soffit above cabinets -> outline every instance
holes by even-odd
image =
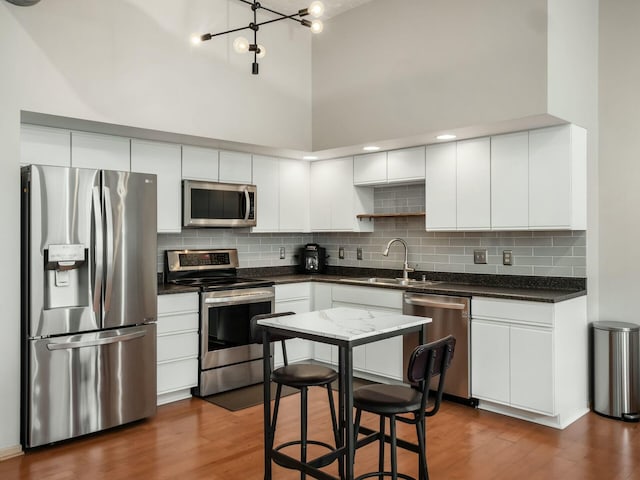
[[[328,19],[336,16],[349,10],[370,2],[372,0],[322,0],[325,6],[325,12],[321,19]],[[309,6],[312,0],[263,0],[263,5],[284,14],[289,14]]]

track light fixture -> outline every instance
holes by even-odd
[[[252,67],[252,74],[259,74],[259,68],[257,60],[264,57],[266,53],[266,48],[257,42],[257,33],[261,26],[277,22],[281,20],[291,20],[299,23],[303,26],[308,27],[314,33],[320,33],[323,29],[322,21],[317,18],[324,14],[324,4],[320,1],[313,1],[307,8],[299,10],[298,12],[288,15],[276,11],[266,7],[256,0],[252,1],[246,0],[237,0],[250,6],[253,13],[253,21],[248,26],[231,29],[223,32],[215,33],[207,33],[193,36],[191,41],[195,44],[210,40],[215,37],[245,30],[251,30],[253,33],[253,40],[252,44],[247,38],[241,36],[236,38],[233,43],[234,50],[239,53],[243,53],[252,52],[254,56]],[[264,10],[279,17],[266,21],[258,22],[257,17],[258,10]],[[309,15],[316,18],[312,21],[302,18]]]

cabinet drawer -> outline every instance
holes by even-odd
[[[186,357],[197,357],[198,353],[198,336],[197,331],[193,333],[186,333],[170,335],[158,336],[157,341],[157,361],[158,363]]]
[[[305,282],[303,283],[298,283],[279,285],[275,285],[275,294],[276,302],[286,300],[304,298],[311,298],[311,282]]]
[[[181,313],[177,314],[158,316],[157,331],[159,335],[175,332],[197,331],[199,326],[199,317],[198,313]]]
[[[552,325],[554,316],[554,305],[551,303],[546,303],[514,300],[510,300],[487,298],[479,298],[473,297],[471,313],[473,318],[499,319],[498,320],[519,322],[533,324]]]
[[[357,304],[364,306],[381,307],[393,309],[402,309],[402,291],[396,290],[388,290],[380,288],[370,287],[360,287],[334,286],[332,290],[332,298],[333,302]]]
[[[158,316],[179,312],[198,312],[199,308],[198,295],[197,293],[184,293],[180,294],[158,295]]]
[[[157,393],[161,394],[196,386],[198,381],[198,358],[165,363],[157,366]]]

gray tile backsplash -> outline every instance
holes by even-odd
[[[178,248],[238,248],[241,268],[295,265],[297,260],[294,256],[299,248],[307,243],[317,242],[327,249],[328,265],[398,269],[402,267],[404,252],[399,244],[394,244],[388,257],[381,255],[390,238],[401,237],[408,243],[410,266],[423,271],[574,277],[586,277],[586,231],[426,232],[423,217],[377,218],[374,233],[253,234],[247,229],[200,229],[186,230],[179,234],[158,234],[158,271],[162,271],[164,263],[164,250]],[[403,186],[376,188],[374,199],[375,213],[387,213],[425,211],[424,185]],[[487,248],[487,265],[473,264],[474,248]],[[513,250],[513,266],[502,266],[502,250]],[[345,259],[338,259],[338,247],[345,247]],[[356,250],[360,246],[363,250],[363,260],[356,260]],[[286,257],[283,261],[279,259],[279,247],[285,247]]]

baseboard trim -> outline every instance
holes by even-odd
[[[0,450],[0,461],[8,460],[8,459],[16,457],[24,454],[24,453],[20,445],[16,445],[18,446],[9,447],[1,449]]]

